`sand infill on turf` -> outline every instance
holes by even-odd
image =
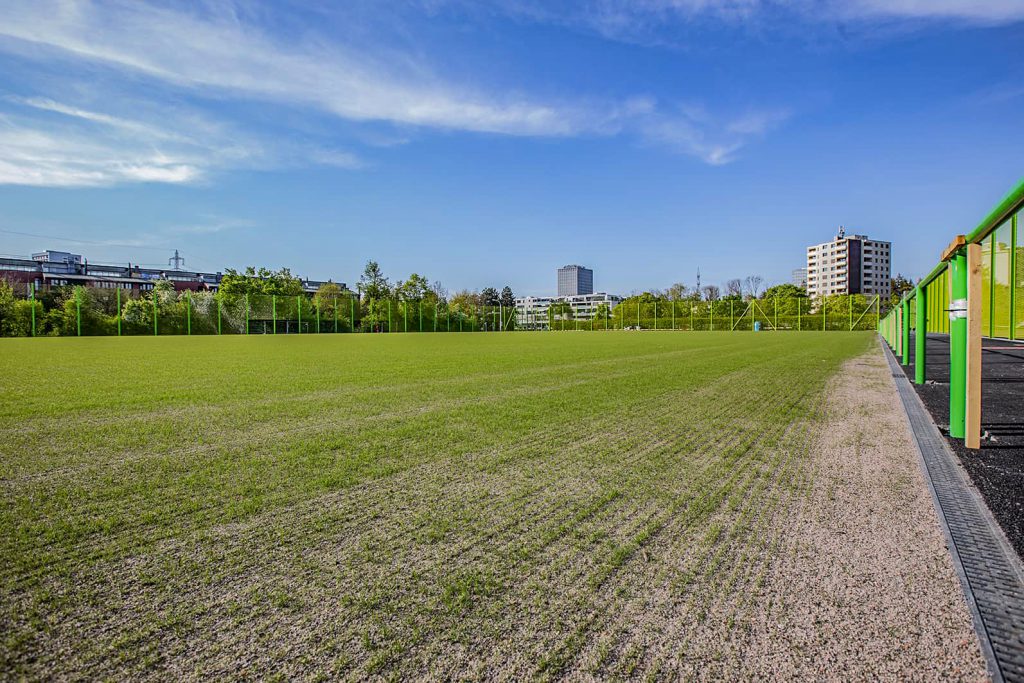
[[[813,483],[804,499],[792,508],[780,547],[741,650],[746,669],[753,677],[841,677],[845,679],[986,679],[984,665],[965,601],[920,468],[918,457],[884,359],[876,352],[848,362],[832,383],[826,402],[826,417],[812,451]]]

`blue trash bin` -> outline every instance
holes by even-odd
[[[753,331],[757,332],[762,330],[761,329],[761,322],[759,321],[754,321],[753,326]]]

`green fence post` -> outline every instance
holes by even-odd
[[[338,333],[338,303],[336,297],[333,301],[333,327],[334,333]]]
[[[849,318],[849,331],[853,331],[853,308],[852,306],[853,302],[852,295],[847,295],[848,300]]]
[[[276,295],[272,295],[272,307],[273,329],[273,334],[276,334],[277,327],[276,324],[277,317],[276,316]]]
[[[301,304],[302,298],[301,294],[296,296],[297,307],[298,329],[298,334],[301,334],[302,330],[301,325],[302,320],[301,315]]]
[[[77,336],[81,337],[81,308],[80,291],[76,291],[75,295],[76,297],[76,308],[77,330]]]
[[[801,308],[802,310],[802,299],[798,297],[797,299],[798,303],[798,331],[802,331]]]
[[[901,347],[902,353],[902,365],[907,366],[910,362],[910,308],[909,299],[906,297],[902,303],[902,343]]]
[[[672,304],[672,329],[674,332],[675,328],[675,301],[673,301]]]
[[[714,331],[714,301],[709,301],[709,323],[710,331]]]
[[[423,333],[423,302],[421,299],[418,306],[419,322],[419,332]]]
[[[36,337],[36,319],[35,298],[34,294],[35,290],[35,284],[34,282],[30,285],[31,301],[31,333],[32,337]],[[120,305],[119,307],[119,333],[120,331]]]
[[[822,299],[822,314],[823,318],[822,327],[822,331],[826,331],[826,315],[827,299],[823,294]]]
[[[217,310],[218,320],[217,325],[218,335],[222,335],[222,306],[221,299],[217,296]]]
[[[153,307],[154,321],[154,336],[158,336],[158,312],[157,293],[155,289],[152,292]]]
[[[245,332],[247,336],[250,332],[249,331],[250,326],[249,323],[249,313],[250,309],[249,304],[249,295],[247,292],[245,295]]]
[[[642,329],[641,322],[641,304],[638,298],[637,305],[637,325],[638,329]]]
[[[351,314],[350,323],[350,328],[353,333],[356,331],[355,324],[355,313],[354,298],[350,296],[350,316]],[[389,332],[390,330],[390,318],[389,320]],[[389,304],[390,307],[390,301]]]
[[[120,292],[121,290],[120,283],[117,283],[117,290],[116,294],[117,300],[117,324],[118,336],[120,337],[122,332],[121,309],[121,297]],[[34,335],[34,300],[33,302],[33,337]]]
[[[315,307],[316,329],[316,333],[320,333],[321,329],[320,316],[320,307],[319,302]]]
[[[403,306],[403,317],[404,321],[403,328],[403,332],[407,332],[408,314],[407,316],[408,310],[407,312],[408,305],[406,300]]]
[[[966,369],[967,341],[967,256],[961,251],[950,260],[950,274],[952,285],[952,294],[950,304],[950,393],[949,401],[950,411],[950,436],[963,439],[965,435]]]
[[[654,330],[657,331],[658,329],[658,318],[657,303],[657,299],[655,299],[654,306]]]
[[[435,313],[433,323],[433,330],[436,334],[437,330],[437,325],[439,305],[439,302],[435,302]]]
[[[191,332],[191,290],[186,290],[187,321],[187,335],[190,336]]]
[[[916,324],[915,347],[915,383],[920,385],[926,382],[926,364],[927,316],[927,296],[925,287],[918,286],[916,293]]]

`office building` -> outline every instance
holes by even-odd
[[[593,294],[593,270],[577,265],[567,265],[558,269],[557,290],[558,297],[564,297]]]
[[[810,297],[814,298],[839,294],[861,294],[872,296],[888,297],[891,292],[891,243],[870,239],[864,235],[847,235],[841,226],[838,233],[832,241],[807,247],[807,290]]]

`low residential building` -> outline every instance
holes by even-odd
[[[522,297],[516,298],[517,328],[522,329],[544,330],[549,329],[549,307],[558,302],[565,302],[569,304],[572,320],[589,321],[594,319],[602,305],[607,307],[609,314],[623,300],[620,296],[600,292],[570,296]]]
[[[99,288],[122,289],[142,292],[152,290],[157,281],[164,280],[171,282],[177,291],[217,291],[223,276],[221,272],[211,273],[168,268],[151,268],[129,263],[124,265],[116,264],[91,263],[80,254],[51,250],[32,254],[31,258],[0,257],[0,279],[32,286],[37,290],[53,287],[80,285]],[[303,290],[314,294],[325,281],[302,279]],[[342,290],[347,290],[345,283],[337,283]]]

